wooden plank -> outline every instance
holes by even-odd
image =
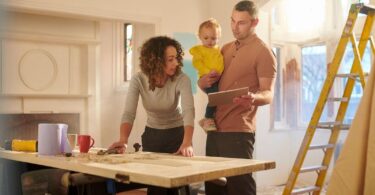
[[[169,154],[142,152],[108,155],[101,156],[94,153],[86,154],[74,153],[72,157],[58,156],[40,156],[36,153],[31,153],[10,151],[0,150],[0,158],[41,165],[63,169],[114,179],[126,179],[122,182],[132,182],[171,188],[186,185],[193,183],[211,180],[223,177],[239,175],[258,171],[271,169],[275,168],[275,161],[267,161],[231,158],[196,156],[191,158]]]

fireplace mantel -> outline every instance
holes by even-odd
[[[99,100],[99,85],[98,81],[100,36],[98,21],[86,18],[72,17],[62,14],[58,15],[54,14],[48,15],[44,12],[38,13],[28,12],[24,9],[19,9],[10,3],[7,12],[8,25],[0,30],[1,75],[0,96],[0,113],[16,113],[20,114],[31,113],[76,113],[80,115],[79,133],[86,133],[96,137],[100,136],[100,122],[96,117],[100,109]]]

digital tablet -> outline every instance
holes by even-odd
[[[249,88],[247,87],[242,87],[244,88],[240,88],[223,91],[211,93],[208,94],[208,105],[210,106],[214,106],[232,103],[233,102],[233,98],[248,94]]]

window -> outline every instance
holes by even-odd
[[[275,7],[273,7],[271,11],[271,16],[272,26],[279,25],[280,25],[280,20],[279,7],[277,6]]]
[[[113,69],[114,81],[114,88],[118,91],[124,91],[127,87],[127,81],[130,80],[133,72],[134,64],[134,51],[133,53],[134,43],[133,35],[134,33],[134,25],[129,23],[117,22],[113,22],[112,30],[113,32],[113,57],[114,61],[113,61],[115,68]]]
[[[282,82],[281,84],[282,78],[281,54],[281,48],[279,47],[273,47],[272,49],[274,53],[276,58],[277,68],[277,73],[275,85],[274,96],[272,106],[272,115],[276,126],[280,126],[283,121],[283,110],[282,91]]]
[[[133,65],[133,25],[131,24],[124,24],[124,69],[123,67],[124,73],[124,81],[126,81],[130,80],[132,72]]]
[[[294,58],[290,60],[285,64],[281,64],[281,47],[273,47],[273,50],[276,55],[278,65],[277,68],[277,76],[275,84],[275,93],[272,108],[273,124],[270,125],[275,129],[296,129],[305,128],[310,121],[318,99],[325,81],[327,72],[326,45],[315,45],[311,46],[306,46],[301,48],[301,61],[299,62]],[[327,120],[331,115],[326,105],[320,120],[323,121]]]
[[[302,77],[300,110],[301,112],[301,117],[300,121],[303,125],[308,124],[310,120],[318,99],[327,74],[326,51],[326,45],[318,45],[316,46],[310,46],[302,48],[302,59],[301,57],[302,65],[302,70],[301,75]],[[320,121],[324,121],[327,117],[327,111],[325,110],[322,114]]]

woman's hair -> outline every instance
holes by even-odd
[[[142,72],[148,76],[149,82],[149,86],[150,90],[154,90],[156,86],[156,77],[160,77],[164,75],[164,68],[166,63],[165,58],[165,54],[167,47],[172,46],[176,49],[177,53],[176,57],[179,64],[180,65],[176,67],[176,71],[175,75],[171,76],[172,82],[177,74],[178,76],[181,72],[181,68],[183,65],[182,61],[184,53],[181,46],[179,42],[173,39],[166,36],[159,36],[148,39],[141,47],[140,62],[140,67]]]
[[[198,34],[199,35],[200,35],[203,28],[209,28],[216,29],[218,33],[219,36],[221,36],[221,27],[219,23],[218,23],[216,19],[212,18],[209,19],[201,23],[199,27]]]

